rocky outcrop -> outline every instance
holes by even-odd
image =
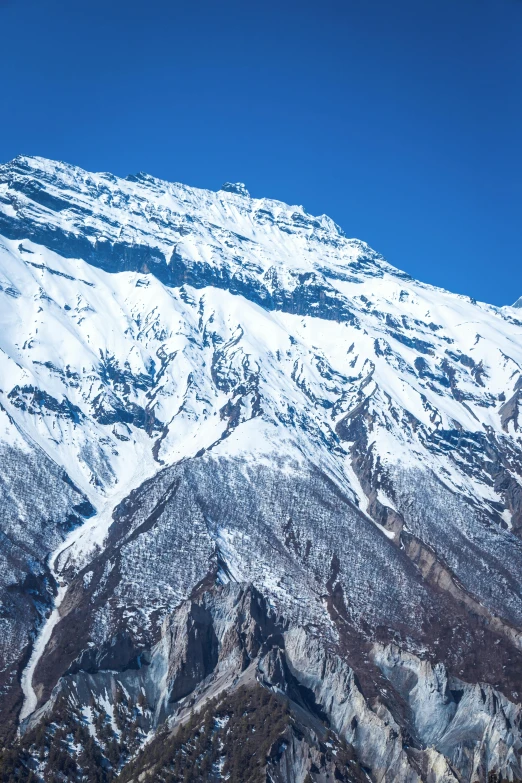
[[[105,712],[121,738],[127,732],[133,705],[139,705],[131,747],[138,749],[151,730],[157,734],[155,757],[162,757],[161,749],[197,712],[201,723],[208,711],[213,719],[222,713],[226,700],[241,689],[264,688],[283,701],[289,717],[281,736],[274,737],[264,759],[270,780],[291,783],[306,780],[325,781],[330,774],[341,780],[369,780],[386,782],[469,783],[487,781],[491,770],[510,780],[522,778],[522,709],[489,685],[468,683],[448,675],[445,667],[401,650],[396,646],[374,644],[368,652],[369,662],[382,676],[372,698],[365,691],[338,645],[327,644],[311,630],[291,626],[275,616],[260,593],[251,585],[231,583],[199,589],[163,622],[160,641],[141,657],[140,665],[117,671],[103,668],[103,657],[98,670],[82,668],[81,660],[60,680],[48,702],[25,725],[25,742],[35,754],[35,732],[57,722],[57,705],[67,703],[70,714],[82,714],[88,704],[91,726],[93,713]],[[95,727],[92,733],[110,765],[108,736]],[[147,766],[150,753],[129,768],[136,779]],[[113,648],[124,642],[114,639]]]
[[[434,666],[391,645],[385,648],[376,646],[373,651],[373,658],[383,673],[410,708],[416,735],[424,748],[436,748],[465,781],[486,779],[489,771],[493,769],[501,771],[503,777],[510,779],[522,778],[522,735],[522,709],[520,705],[510,702],[500,693],[485,683],[469,684],[449,675],[444,666],[440,664]]]

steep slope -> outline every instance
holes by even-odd
[[[333,778],[340,781],[395,780],[418,782],[424,778],[448,781],[483,778],[491,768],[501,769],[508,777],[522,774],[517,758],[522,746],[522,710],[489,686],[471,685],[449,675],[442,665],[433,666],[393,645],[374,644],[367,649],[365,686],[337,652],[308,629],[291,627],[272,613],[263,597],[250,585],[236,583],[207,589],[203,586],[163,621],[159,642],[146,653],[144,665],[118,669],[114,661],[91,659],[88,667],[71,669],[24,735],[20,748],[4,757],[4,766],[11,769],[23,759],[25,770],[34,770],[46,780],[62,769],[70,782],[91,777],[103,768],[106,780],[138,781],[190,780],[279,781]]]
[[[2,463],[3,512],[2,627],[2,721],[6,737],[16,727],[12,712],[20,709],[25,728],[45,713],[68,677],[107,671],[136,672],[162,639],[162,624],[199,584],[251,583],[295,634],[300,627],[356,674],[367,710],[381,715],[382,689],[392,687],[399,696],[385,709],[402,728],[399,744],[424,754],[414,769],[420,779],[449,780],[446,762],[462,780],[484,779],[491,769],[518,776],[521,746],[512,718],[497,732],[505,752],[488,746],[476,728],[482,708],[469,697],[470,724],[455,730],[468,750],[441,739],[449,729],[435,703],[422,696],[422,718],[410,703],[440,675],[493,701],[514,716],[522,689],[522,444],[519,433],[522,351],[517,309],[492,307],[412,280],[358,240],[348,239],[330,219],[268,199],[251,199],[244,187],[228,184],[216,194],[140,175],[123,180],[40,159],[21,157],[0,168],[0,395],[3,447],[12,455]],[[360,762],[367,768],[382,766],[376,744],[374,757]],[[388,780],[407,779],[389,762]],[[442,704],[457,703],[443,687]],[[440,727],[437,737],[425,727],[426,721]]]

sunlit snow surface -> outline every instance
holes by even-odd
[[[330,218],[309,216],[301,207],[219,191],[215,193],[142,176],[124,180],[38,159],[22,158],[0,169],[0,270],[0,439],[21,449],[38,446],[61,467],[99,512],[71,533],[49,560],[56,579],[67,569],[81,569],[104,544],[115,505],[162,468],[202,453],[270,465],[276,460],[290,472],[310,463],[322,469],[391,542],[396,535],[371,518],[364,490],[350,461],[350,442],[339,438],[335,427],[368,400],[369,443],[383,474],[393,477],[398,488],[409,471],[432,471],[438,481],[499,521],[492,536],[497,547],[521,548],[510,532],[511,516],[501,493],[482,470],[480,458],[470,465],[450,447],[433,448],[437,433],[487,434],[511,453],[520,455],[517,399],[509,416],[504,405],[517,394],[522,362],[522,323],[516,308],[497,308],[420,283],[393,268],[361,241],[347,239]],[[35,664],[59,615],[56,608],[41,634],[24,678],[25,716],[35,707],[30,683]],[[214,539],[228,557],[231,576],[248,579],[235,555],[233,532],[221,528]],[[263,577],[268,595],[280,590],[277,575],[267,571]],[[398,500],[379,487],[378,502],[395,510]],[[86,258],[74,257],[74,248],[87,247]],[[509,611],[522,617],[519,597]]]

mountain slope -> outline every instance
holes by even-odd
[[[299,627],[356,673],[366,709],[379,716],[384,708],[403,729],[397,752],[407,745],[425,756],[412,766],[411,779],[448,780],[447,764],[459,780],[485,779],[491,769],[512,777],[521,775],[519,717],[498,735],[506,753],[492,748],[485,760],[475,727],[458,727],[460,741],[444,743],[420,727],[423,721],[436,722],[439,707],[422,700],[423,719],[409,702],[411,677],[428,689],[434,671],[491,694],[491,716],[519,709],[522,665],[522,444],[519,433],[522,351],[517,309],[492,307],[412,280],[358,240],[348,239],[330,219],[268,199],[251,199],[244,188],[229,184],[216,194],[140,175],[123,180],[40,159],[22,157],[0,167],[0,375],[3,461],[2,568],[2,711],[5,737],[12,735],[18,711],[29,728],[44,717],[69,679],[111,671],[132,672],[161,644],[162,623],[199,584],[251,583],[293,632]],[[399,696],[384,707],[382,675]],[[374,766],[370,757],[361,762],[366,769],[383,767],[376,744]],[[390,761],[387,780],[405,779]],[[85,698],[100,697],[91,684],[82,686]],[[346,739],[346,728],[334,722],[331,729]]]

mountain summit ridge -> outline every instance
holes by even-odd
[[[0,625],[2,736],[33,728],[53,714],[59,693],[85,715],[91,699],[101,706],[111,670],[123,675],[113,694],[146,665],[146,710],[168,722],[182,703],[159,685],[163,627],[190,596],[232,583],[251,585],[294,640],[300,627],[309,634],[302,644],[321,660],[327,652],[346,687],[352,676],[360,683],[352,705],[361,734],[334,720],[325,706],[329,697],[300,663],[300,688],[312,688],[323,706],[306,702],[315,719],[324,712],[340,740],[350,742],[363,767],[371,769],[372,747],[360,758],[368,726],[378,719],[395,727],[383,747],[374,745],[375,780],[485,781],[490,771],[522,778],[520,718],[510,728],[500,715],[516,716],[522,690],[522,446],[521,436],[522,352],[517,309],[485,304],[417,281],[393,267],[361,240],[349,239],[328,216],[313,217],[297,207],[239,192],[201,190],[139,174],[122,179],[43,159],[22,156],[0,167],[0,410],[2,572]],[[473,730],[454,718],[460,698],[468,699]],[[208,638],[210,657],[228,644],[218,625]],[[96,743],[114,777],[118,767],[98,729]],[[215,670],[206,664],[191,680],[196,694]],[[438,677],[442,699],[431,706],[427,694]],[[483,738],[493,722],[502,754]],[[140,718],[142,730],[159,730],[159,723]],[[274,688],[273,671],[262,687]],[[441,735],[425,729],[431,719]],[[294,766],[291,780],[305,780]]]
[[[244,204],[248,204],[247,212],[253,214],[253,220],[258,230],[265,221],[283,230],[286,234],[299,233],[300,229],[313,235],[315,229],[331,234],[334,247],[336,239],[345,240],[344,257],[339,253],[349,267],[350,261],[360,255],[377,262],[380,269],[377,274],[384,270],[405,279],[412,279],[410,275],[389,263],[365,242],[354,238],[348,238],[345,232],[334,220],[324,213],[317,216],[307,212],[302,205],[292,205],[270,197],[252,197],[243,183],[226,182],[216,191],[167,180],[142,172],[121,177],[105,172],[91,173],[75,165],[36,156],[20,155],[10,161],[0,165],[3,183],[10,180],[12,187],[22,193],[27,189],[27,194],[42,207],[55,205],[58,211],[67,209],[67,202],[53,202],[53,185],[64,194],[70,188],[69,199],[76,190],[77,195],[94,195],[92,189],[96,181],[101,188],[101,193],[95,193],[99,207],[103,208],[103,202],[99,201],[105,187],[133,185],[141,188],[150,200],[159,204],[170,214],[169,205],[183,206],[177,217],[188,216],[190,206],[200,210],[201,205],[213,207],[229,197],[239,195],[245,198],[245,202],[238,202],[233,198],[230,203],[239,206],[245,215]],[[279,210],[278,220],[264,210],[265,205]],[[434,284],[421,283],[432,290],[450,292]],[[125,199],[123,204],[114,205],[119,210],[128,208]],[[174,233],[183,233],[179,226],[173,225]],[[328,270],[332,273],[339,264],[338,259],[334,259],[334,269]],[[38,183],[35,191],[31,192],[31,182]],[[464,294],[453,294],[466,299],[474,300]],[[292,256],[286,253],[284,259],[287,263]],[[79,210],[79,206],[70,201],[73,209]],[[135,239],[140,234],[135,225]],[[103,222],[108,233],[107,221]],[[158,250],[161,243],[156,239]],[[498,310],[498,306],[488,305]],[[171,238],[168,247],[172,246]]]

